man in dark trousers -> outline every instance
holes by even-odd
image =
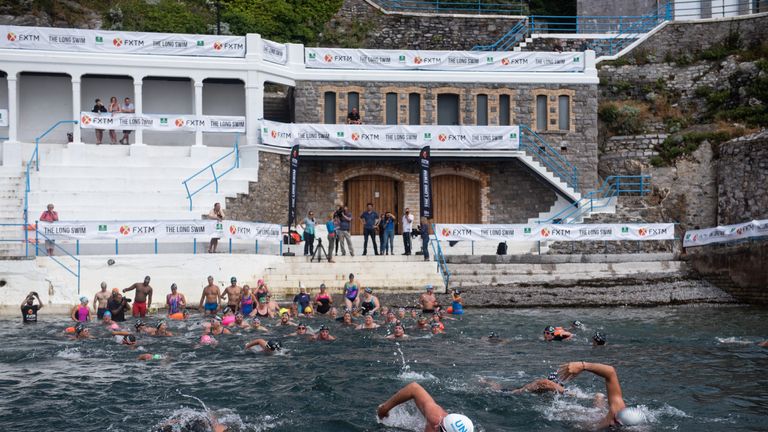
[[[374,211],[372,203],[367,203],[367,210],[360,215],[360,219],[362,220],[364,227],[364,244],[363,255],[367,255],[368,238],[371,238],[375,255],[379,255],[378,248],[376,241],[375,227],[379,224],[379,217],[378,213]]]

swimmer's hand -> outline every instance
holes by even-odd
[[[563,382],[566,382],[574,378],[578,375],[585,370],[585,363],[580,361],[578,362],[571,362],[561,365],[557,372],[559,380]]]
[[[389,409],[384,405],[386,404],[382,404],[378,406],[377,411],[377,415],[379,419],[382,419],[388,416]]]

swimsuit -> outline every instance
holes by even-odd
[[[321,314],[323,314],[327,313],[330,309],[330,296],[327,294],[318,294],[315,301],[321,303],[321,305],[317,307],[317,312]]]
[[[355,301],[358,295],[359,290],[356,284],[352,284],[346,283],[345,286],[345,296],[348,300],[353,301]]]
[[[456,314],[460,315],[463,314],[463,304],[458,301],[453,301],[452,304],[452,314]]]
[[[262,313],[261,314],[258,308],[257,308],[255,312],[255,316],[260,317],[268,317],[269,315],[269,308],[267,308],[266,312]]]
[[[145,317],[147,312],[147,304],[145,300],[145,302],[141,302],[135,301],[133,305],[132,312],[133,316],[138,316]]]
[[[78,308],[76,314],[77,320],[80,322],[84,322],[88,321],[89,315],[89,308],[86,306],[78,306]]]
[[[375,307],[375,303],[373,299],[372,297],[370,301],[362,302],[361,304],[362,310],[363,308],[362,314],[365,315],[370,311],[374,309]]]
[[[421,311],[425,314],[433,314],[435,310],[433,309],[424,309]]]
[[[206,302],[204,305],[205,311],[215,312],[218,308],[218,303],[214,302],[210,303]]]
[[[247,299],[244,295],[241,301],[241,311],[243,315],[250,315],[254,309],[254,305],[253,296],[249,296]]]
[[[177,294],[175,296],[171,294],[169,297],[168,301],[169,307],[169,314],[173,314],[179,312],[180,310],[180,306],[181,296]]]

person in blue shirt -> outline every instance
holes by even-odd
[[[335,217],[333,211],[329,215],[329,220],[325,223],[328,234],[327,236],[328,242],[328,262],[334,262],[332,258],[334,251],[334,247],[336,243],[336,228],[338,224],[338,219]]]
[[[311,298],[307,292],[305,287],[301,286],[300,289],[300,293],[295,296],[293,300],[293,303],[297,304],[298,313],[303,314],[311,302]]]
[[[363,255],[367,255],[368,238],[371,238],[375,255],[379,255],[376,239],[375,226],[378,225],[380,218],[378,213],[374,211],[373,204],[368,202],[367,206],[367,210],[360,215],[360,218],[364,225],[364,244]]]
[[[307,255],[312,256],[314,255],[314,246],[315,230],[316,220],[313,211],[309,211],[307,217],[303,221],[301,225],[303,231],[303,235],[305,243],[304,248],[304,255],[307,256]]]
[[[384,229],[384,234],[381,250],[381,254],[394,255],[394,249],[393,247],[395,231],[395,217],[391,212],[387,211],[383,219],[384,221],[383,227]]]

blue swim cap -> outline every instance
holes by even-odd
[[[112,315],[110,311],[106,311],[103,313],[103,317],[107,317],[107,316],[111,317],[111,315]]]
[[[85,296],[81,296],[79,299],[80,303],[86,303],[88,302],[88,298]]]

